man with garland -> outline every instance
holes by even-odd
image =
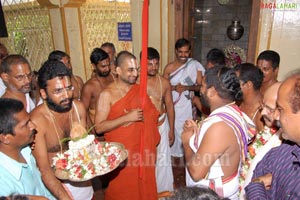
[[[245,188],[247,199],[299,199],[300,195],[300,147],[299,149],[300,141],[300,123],[299,125],[300,117],[300,73],[299,70],[291,75],[283,82],[279,88],[277,101],[276,102],[275,119],[279,120],[282,131],[281,137],[284,139],[281,145],[270,150],[257,165],[254,171],[251,183]]]
[[[248,154],[247,158],[246,163],[243,167],[241,174],[241,185],[242,189],[241,192],[240,199],[246,199],[245,194],[244,188],[249,184],[253,175],[253,172],[258,162],[262,160],[266,153],[275,147],[280,145],[281,141],[280,137],[281,131],[279,131],[279,121],[275,119],[276,105],[278,90],[282,82],[277,82],[268,88],[263,96],[263,100],[261,108],[261,114],[265,125],[263,130],[257,133],[254,140],[248,147]]]

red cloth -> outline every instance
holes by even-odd
[[[160,137],[157,127],[159,113],[158,112],[148,96],[146,95],[144,111],[144,122],[136,122],[126,126],[122,126],[109,132],[105,133],[105,139],[106,141],[123,143],[128,152],[128,158],[124,167],[120,167],[109,174],[110,182],[108,187],[105,192],[105,200],[141,200],[145,199],[150,200],[157,200],[157,192],[155,174],[156,148],[157,144],[159,143]],[[133,109],[140,108],[141,104],[139,96],[139,85],[134,85],[127,94],[127,95],[112,105],[108,120],[111,120],[119,117],[123,115],[127,112]],[[143,146],[142,160],[143,166],[139,165],[141,156],[140,149],[141,141],[143,141]],[[142,168],[142,178],[139,177],[139,172]]]

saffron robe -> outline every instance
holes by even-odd
[[[157,200],[157,191],[155,173],[156,151],[156,147],[159,143],[160,137],[157,126],[158,124],[158,112],[148,96],[146,96],[145,107],[143,112],[144,120],[139,122],[135,122],[128,125],[124,125],[106,133],[104,136],[106,141],[122,143],[128,151],[128,158],[123,165],[112,172],[108,174],[110,181],[109,185],[105,192],[105,200],[141,200],[145,199],[150,200]],[[108,120],[119,118],[131,110],[141,107],[141,101],[139,97],[139,85],[133,85],[126,95],[114,104],[112,106],[108,116]]]

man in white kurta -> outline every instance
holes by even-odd
[[[189,58],[190,52],[190,42],[183,38],[176,41],[175,47],[176,59],[165,67],[164,73],[164,77],[169,79],[172,87],[172,93],[175,112],[175,140],[173,145],[171,148],[171,155],[175,157],[183,157],[183,149],[181,139],[181,135],[183,128],[184,121],[188,119],[192,119],[192,106],[191,99],[194,91],[199,91],[202,78],[205,70],[203,66],[195,59]]]

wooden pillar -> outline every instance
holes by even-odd
[[[259,27],[260,9],[260,1],[252,1],[252,9],[250,23],[250,27],[248,39],[248,47],[247,58],[247,62],[254,63],[256,63],[256,50],[258,37]]]

